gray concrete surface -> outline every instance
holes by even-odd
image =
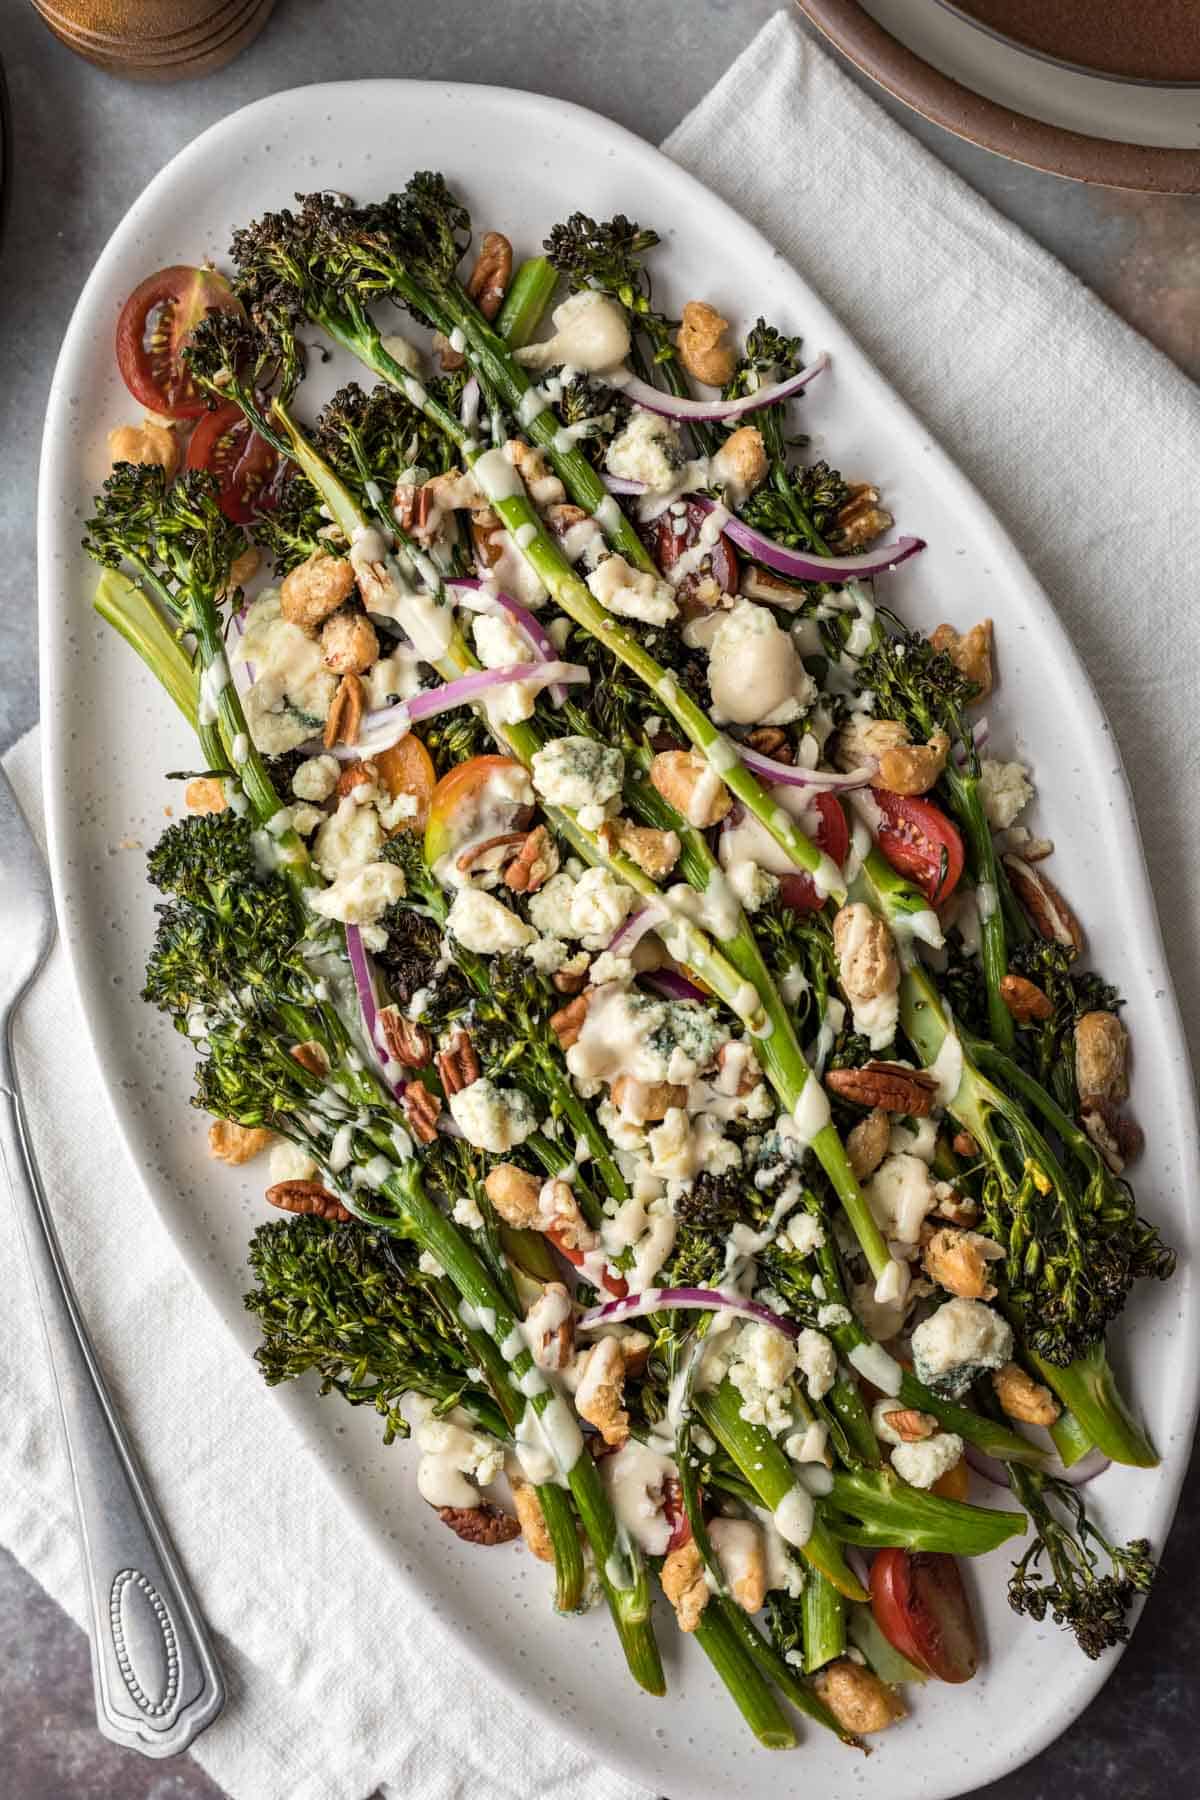
[[[6,240],[0,250],[0,572],[0,748],[36,719],[33,525],[39,428],[54,357],[77,292],[108,234],[151,174],[181,146],[222,115],[266,93],[315,80],[389,74],[477,80],[533,88],[586,104],[656,141],[697,101],[775,8],[776,0],[545,0],[497,5],[475,0],[281,0],[263,37],[227,71],[194,85],[137,88],[97,72],[59,46],[24,0],[0,0],[0,44],[14,112],[14,195]],[[1200,1749],[1196,1738],[1200,1526],[1185,1502],[1138,1636],[1119,1672],[1081,1721],[1026,1770],[979,1793],[975,1800],[1086,1800],[1108,1791],[1135,1800],[1200,1793]],[[1066,184],[982,153],[905,114],[911,128],[1003,211],[1042,241],[1186,369],[1200,375],[1200,201],[1104,193]],[[219,1792],[191,1762],[148,1765],[104,1745],[93,1729],[85,1640],[10,1557],[0,1555],[0,1793],[19,1800],[216,1800]]]

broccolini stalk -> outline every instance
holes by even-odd
[[[610,1503],[572,1414],[533,1364],[513,1308],[468,1240],[436,1207],[424,1189],[401,1111],[348,1048],[345,1031],[315,990],[316,970],[298,946],[285,882],[257,873],[246,822],[225,811],[170,828],[151,859],[151,875],[175,897],[162,914],[146,994],[205,1050],[197,1069],[197,1104],[218,1117],[275,1130],[308,1151],[356,1218],[379,1229],[410,1238],[439,1264],[477,1316],[469,1324],[481,1327],[498,1345],[520,1435],[527,1414],[575,1499],[627,1657],[636,1678],[652,1692],[662,1692],[662,1675],[649,1618],[649,1589],[640,1555],[620,1538]],[[290,1052],[295,1042],[320,1043],[329,1069],[323,1079],[301,1066]],[[363,1203],[364,1190],[382,1194],[397,1211],[382,1215]]]
[[[1025,1470],[1013,1471],[1014,1488],[1030,1515],[1036,1538],[1015,1565],[1009,1584],[1009,1602],[1014,1610],[1042,1622],[1048,1611],[1055,1623],[1071,1631],[1084,1654],[1093,1659],[1129,1639],[1129,1614],[1138,1596],[1148,1592],[1156,1571],[1148,1541],[1140,1538],[1121,1546],[1111,1544],[1087,1514],[1083,1494],[1064,1483]],[[1108,1562],[1108,1572],[1100,1572],[1101,1558]]]
[[[193,730],[197,729],[198,686],[194,669],[175,634],[165,625],[161,614],[142,589],[124,575],[106,567],[98,581],[93,601],[94,609],[130,644],[178,707]],[[212,749],[221,753],[219,767],[225,767],[223,746],[212,742]]]
[[[520,265],[512,281],[495,322],[495,332],[512,350],[523,348],[532,338],[539,325],[552,296],[558,280],[557,271],[546,257],[528,259]]]
[[[1126,1191],[1099,1164],[1081,1186],[1019,1104],[981,1072],[963,1048],[961,1077],[947,1110],[975,1139],[986,1167],[984,1198],[987,1227],[1006,1247],[1007,1304],[1030,1354],[1043,1376],[1102,1451],[1117,1462],[1155,1467],[1158,1454],[1120,1396],[1104,1350],[1103,1329],[1121,1308],[1132,1280],[1141,1274],[1169,1275],[1173,1259],[1152,1230],[1137,1219]],[[935,985],[920,964],[906,969],[900,988],[901,1025],[925,1067],[935,1063],[953,1029]],[[1054,1105],[1043,1095],[1042,1110]]]
[[[876,694],[878,716],[901,721],[919,740],[928,741],[939,730],[950,736],[952,748],[941,777],[951,810],[966,835],[971,868],[979,898],[981,959],[988,992],[988,1017],[991,1039],[1000,1050],[1012,1051],[1015,1023],[999,989],[1009,967],[1005,915],[999,899],[1002,884],[990,825],[983,802],[979,753],[963,713],[979,691],[943,651],[937,651],[920,633],[902,631],[888,637],[876,621],[873,648],[860,665],[859,676],[864,686]]]
[[[297,889],[319,881],[302,840],[288,822],[279,830],[274,821],[289,820],[249,732],[239,695],[231,679],[225,653],[221,602],[231,593],[230,574],[234,562],[246,547],[245,535],[220,510],[215,480],[203,471],[186,471],[168,488],[164,469],[156,465],[119,464],[105,483],[83,545],[94,559],[110,569],[131,568],[179,629],[193,638],[200,672],[196,713],[198,736],[210,767],[235,770],[256,822],[274,838],[276,853]]]
[[[812,1674],[846,1652],[846,1599],[826,1577],[814,1570],[807,1576],[801,1598],[802,1640],[805,1673]]]
[[[636,375],[649,382],[658,374],[667,390],[679,397],[691,398],[691,392],[670,334],[678,326],[652,304],[650,279],[643,264],[643,255],[659,243],[658,233],[628,220],[623,214],[601,224],[579,212],[552,228],[544,246],[556,270],[565,277],[573,293],[592,288],[617,300],[631,317],[634,330],[629,359]],[[691,421],[687,429],[701,451],[709,456],[719,448],[719,435],[707,424]],[[647,339],[651,351],[648,364],[637,339],[639,333]]]
[[[291,1217],[259,1226],[252,1239],[248,1259],[258,1285],[243,1302],[258,1317],[264,1339],[254,1354],[270,1386],[315,1371],[321,1376],[321,1394],[334,1390],[353,1405],[370,1405],[385,1421],[384,1443],[409,1432],[398,1404],[408,1390],[423,1394],[443,1410],[460,1405],[490,1434],[511,1443],[517,1410],[507,1383],[507,1368],[490,1338],[458,1319],[456,1292],[445,1279],[426,1276],[405,1260],[396,1238],[358,1226],[331,1226],[315,1218]],[[584,1568],[573,1510],[564,1489],[549,1483],[537,1489],[555,1554],[557,1609],[577,1611],[584,1597]],[[472,1383],[480,1366],[488,1372],[490,1393]]]
[[[769,1683],[745,1644],[737,1626],[738,1607],[718,1595],[710,1600],[693,1631],[695,1640],[717,1672],[760,1744],[769,1749],[793,1749],[798,1741],[794,1730]]]

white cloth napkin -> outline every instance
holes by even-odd
[[[1131,775],[1174,960],[1186,1019],[1200,997],[1192,958],[1198,918],[1192,686],[1200,663],[1200,615],[1188,609],[1186,556],[1191,554],[1190,479],[1200,460],[1200,420],[1194,387],[1055,262],[1011,227],[864,96],[781,12],[666,144],[666,150],[752,218],[825,297],[1004,518],[1055,600],[1101,688]],[[372,1547],[332,1501],[319,1467],[190,1280],[116,1144],[60,954],[26,1004],[17,1045],[32,1129],[78,1288],[126,1418],[147,1459],[176,1542],[201,1592],[230,1684],[230,1704],[193,1753],[235,1800],[363,1800],[380,1783],[407,1800],[649,1800],[646,1794],[539,1727],[460,1659],[436,1620],[416,1612]],[[77,1619],[82,1613],[67,1474],[27,1280],[7,1208],[0,1204],[0,1253],[12,1273],[0,1317],[0,1538]],[[27,737],[5,763],[29,812],[39,809],[36,744]],[[127,1245],[137,1240],[140,1284],[132,1311],[125,1279]]]

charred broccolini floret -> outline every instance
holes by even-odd
[[[1124,1545],[1111,1544],[1087,1513],[1082,1494],[1064,1483],[1025,1469],[1013,1469],[1014,1488],[1031,1518],[1035,1538],[1014,1566],[1008,1589],[1009,1603],[1015,1612],[1042,1622],[1048,1613],[1054,1622],[1070,1631],[1081,1649],[1091,1660],[1128,1640],[1130,1629],[1129,1614],[1138,1596],[1148,1592],[1156,1571],[1148,1540],[1138,1538]]]

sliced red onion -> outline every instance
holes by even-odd
[[[526,636],[539,659],[549,662],[557,662],[559,653],[549,636],[532,611],[504,592],[494,592],[495,604],[511,616]],[[446,583],[450,588],[477,592],[486,591],[484,583],[474,578],[457,578]],[[559,683],[553,683],[549,690],[554,705],[559,708],[566,699],[565,687]]]
[[[822,557],[786,546],[758,531],[732,513],[728,513],[721,526],[723,533],[756,560],[779,573],[801,581],[841,583],[850,579],[871,577],[891,570],[925,547],[925,540],[912,536],[905,536],[858,554]],[[689,502],[710,511],[717,503],[705,495],[688,495]]]
[[[434,689],[424,690],[407,701],[365,715],[363,733],[354,745],[339,743],[330,749],[318,738],[304,746],[314,754],[330,754],[339,760],[356,760],[383,752],[406,735],[412,724],[471,702],[496,687],[521,682],[537,687],[590,682],[591,674],[584,666],[559,662],[519,664],[496,670],[479,670]]]
[[[743,1315],[769,1325],[794,1339],[800,1336],[800,1327],[765,1305],[722,1290],[691,1287],[651,1288],[639,1293],[592,1308],[577,1320],[576,1329],[590,1329],[665,1310],[725,1311]]]
[[[841,1546],[844,1560],[864,1590],[870,1592],[870,1575],[868,1561],[862,1549],[855,1545],[844,1544]]]
[[[646,410],[674,419],[703,422],[717,422],[735,419],[793,397],[829,365],[829,355],[823,352],[809,365],[783,381],[733,400],[697,400],[682,398],[655,388],[632,375],[620,383],[620,391],[624,397]]]
[[[1053,1478],[1073,1487],[1083,1486],[1094,1480],[1111,1465],[1112,1459],[1097,1448],[1093,1448],[1068,1468],[1056,1454],[1048,1458],[1044,1472]]]
[[[972,736],[976,750],[981,751],[986,747],[990,734],[990,723],[986,717],[979,720],[973,727]],[[959,766],[964,765],[966,758],[964,748],[960,743],[954,750],[954,759]]]
[[[703,1001],[708,998],[698,986],[676,970],[661,968],[643,973],[640,978],[668,999],[684,1001]]]
[[[999,1487],[1007,1489],[1011,1487],[1011,1481],[1004,1462],[986,1453],[971,1443],[965,1442],[963,1451],[964,1457],[970,1468],[982,1477]]]
[[[611,476],[606,474],[602,477],[604,485],[609,492],[615,495],[636,496],[644,494],[646,490],[646,484],[636,480]]]
[[[347,950],[359,1003],[365,1037],[380,1068],[387,1086],[397,1100],[403,1095],[405,1082],[392,1082],[387,1076],[376,1034],[378,1016],[372,967],[369,955],[363,942],[360,927],[349,923],[345,928]]]
[[[759,753],[739,742],[736,746],[743,765],[772,785],[799,787],[834,793],[857,790],[869,786],[877,773],[878,763],[873,761],[845,774],[836,772],[810,769],[782,763]]]
[[[618,929],[606,946],[607,952],[629,954],[642,937],[669,915],[667,909],[656,903],[651,903],[630,915]]]

